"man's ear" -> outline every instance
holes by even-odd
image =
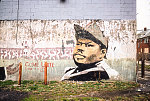
[[[100,59],[103,59],[105,57],[106,53],[106,49],[101,49]]]
[[[106,49],[101,49],[101,53],[104,54],[106,54]]]

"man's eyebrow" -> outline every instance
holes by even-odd
[[[88,44],[93,42],[82,43],[84,42],[77,41],[82,44]]]
[[[87,42],[89,43],[85,43],[88,44],[93,42]]]

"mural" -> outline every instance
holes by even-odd
[[[57,47],[55,48],[37,48],[30,50],[32,49],[20,48],[0,48],[0,59],[15,59],[22,58],[27,59],[42,60],[40,59],[45,60],[57,60],[68,59],[72,59],[72,54],[73,48],[71,47],[67,47],[64,49],[60,48],[62,47]]]
[[[26,61],[24,65],[25,71],[37,71],[44,72],[44,66],[45,68],[44,63],[46,62],[42,61],[38,61],[36,62],[30,61]],[[47,65],[48,68],[54,68],[54,63],[48,62]]]
[[[5,79],[10,80],[18,80],[19,68],[18,64],[22,61],[22,80],[43,80],[44,72],[44,62],[48,62],[48,80],[71,80],[80,81],[99,80],[104,79],[130,80],[134,80],[136,73],[135,69],[136,65],[136,20],[19,20],[18,22],[15,20],[10,21],[4,20],[6,21],[0,21],[0,68],[2,67],[5,73]]]
[[[82,81],[97,80],[104,79],[108,79],[112,77],[116,77],[120,74],[118,72],[110,67],[105,63],[104,58],[106,58],[107,46],[108,42],[106,37],[105,37],[100,29],[96,24],[95,22],[90,24],[84,28],[83,28],[80,26],[75,24],[74,26],[75,32],[76,42],[77,40],[76,45],[73,52],[73,57],[74,61],[77,66],[78,67],[68,67],[65,69],[65,73],[61,80],[67,80]]]
[[[19,64],[18,64],[14,67],[13,68],[14,64],[15,63],[12,64],[7,67],[6,66],[7,74],[7,75],[11,75],[14,74],[19,71]]]

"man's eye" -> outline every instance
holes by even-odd
[[[94,47],[94,45],[89,45],[91,44],[87,45],[87,47]]]
[[[80,45],[80,43],[75,44],[78,45]]]

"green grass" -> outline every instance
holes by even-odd
[[[18,91],[23,91],[32,93],[29,97],[24,99],[23,101],[46,101],[44,100],[51,101],[88,101],[95,101],[104,100],[103,98],[91,97],[88,96],[89,93],[94,92],[108,92],[125,90],[130,89],[134,89],[140,85],[134,82],[130,82],[112,81],[103,81],[103,83],[93,82],[65,82],[51,81],[46,85],[44,85],[44,82],[40,81],[28,81],[26,80],[22,81],[21,86],[14,86],[12,85],[17,84],[17,81],[12,81],[8,80],[10,81],[0,81],[0,88],[17,90]],[[128,99],[125,97],[116,97],[116,100],[123,99]],[[81,97],[75,97],[79,95],[85,95]],[[136,96],[135,99],[136,99],[140,98]]]
[[[145,70],[150,70],[150,65],[145,65]],[[141,64],[138,65],[140,70],[141,67]]]
[[[68,101],[97,101],[102,100],[100,101],[104,100],[103,101],[105,100],[95,97],[84,97],[80,98],[81,97],[77,98],[67,98],[55,99],[55,100]]]
[[[45,99],[41,98],[40,98],[35,95],[32,95],[27,98],[25,98],[21,101],[43,101]]]
[[[145,65],[146,70],[150,70],[150,65]]]
[[[5,81],[0,81],[0,87],[6,87],[10,85],[16,84],[18,82],[16,81],[9,80]]]

